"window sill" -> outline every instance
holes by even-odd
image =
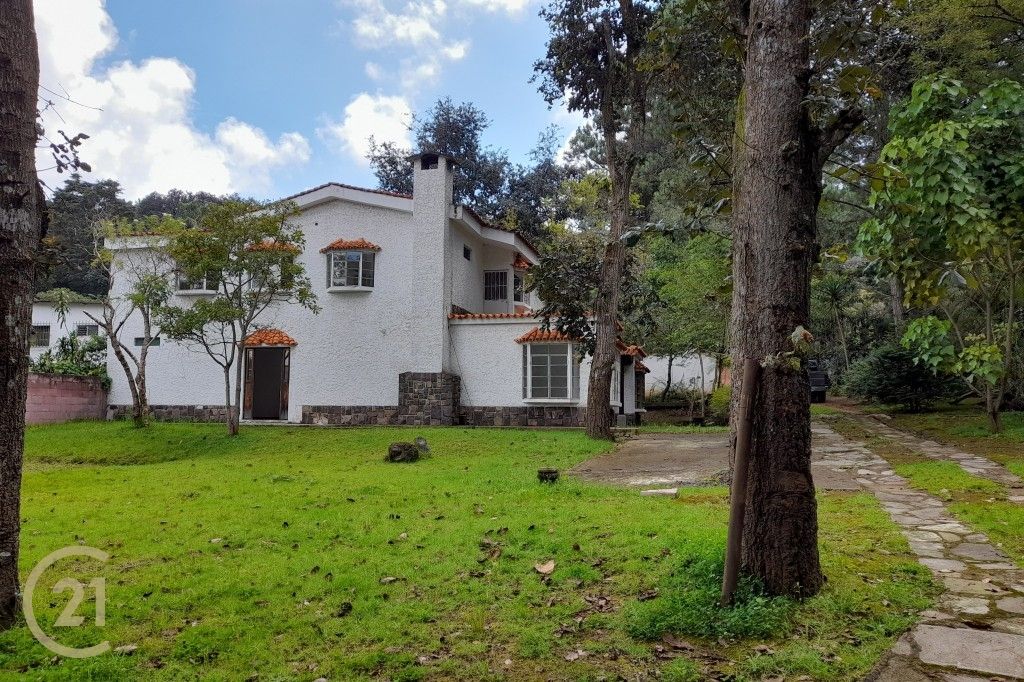
[[[175,293],[182,296],[215,296],[218,292],[215,290],[193,290],[176,290]]]
[[[522,400],[524,403],[534,405],[575,405],[579,403],[579,399],[561,398],[530,398]]]
[[[373,287],[359,286],[334,286],[326,288],[329,293],[339,293],[362,292],[369,292],[373,291]]]

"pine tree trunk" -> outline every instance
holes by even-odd
[[[0,382],[3,398],[0,402],[0,630],[11,628],[19,608],[19,568],[20,496],[24,435],[34,259],[41,232],[41,207],[43,199],[38,185],[35,166],[36,112],[39,72],[38,53],[31,0],[4,0],[0,5],[0,320],[3,326],[0,332]]]
[[[796,327],[809,325],[809,276],[816,249],[816,215],[820,192],[820,173],[807,109],[811,0],[751,0],[749,10],[745,80],[739,110],[735,159],[733,223],[733,265],[734,293],[732,318],[734,410],[741,391],[743,359],[752,357],[766,364],[754,407],[741,570],[761,581],[770,594],[807,597],[818,593],[824,581],[818,558],[816,501],[810,466],[810,395],[806,370],[765,360],[795,349],[790,338]]]

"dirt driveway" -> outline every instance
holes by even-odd
[[[728,470],[729,444],[729,433],[700,434],[646,433],[620,444],[614,451],[577,465],[570,473],[584,479],[619,485],[645,487],[670,487],[708,485]],[[835,446],[822,431],[814,430],[812,462],[812,472],[816,487],[834,490],[855,490],[859,488],[852,475],[821,466],[817,463],[828,448]]]

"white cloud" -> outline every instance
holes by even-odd
[[[371,80],[379,80],[383,78],[384,74],[381,66],[374,62],[367,62],[364,66],[365,73]]]
[[[411,147],[410,127],[412,116],[412,111],[407,99],[401,96],[373,95],[364,92],[353,98],[345,108],[342,121],[328,121],[317,131],[322,138],[363,165],[368,165],[366,157],[369,150],[369,140],[372,136],[378,142],[394,142],[405,147]]]
[[[465,5],[473,7],[479,7],[491,12],[503,12],[510,15],[520,14],[523,10],[531,4],[531,0],[461,0]]]
[[[458,61],[464,58],[468,53],[470,44],[468,40],[457,42],[442,48],[441,51],[444,57],[452,61]]]
[[[444,0],[426,0],[409,2],[397,12],[390,11],[385,5],[383,0],[354,0],[353,6],[358,13],[351,24],[358,40],[362,46],[377,49],[389,46],[406,44],[419,45],[428,42],[436,42],[441,39],[438,24],[447,10]]]
[[[96,69],[97,60],[115,48],[119,36],[101,0],[34,0],[36,25],[39,41],[42,86],[66,94],[73,102],[53,95],[54,109],[44,112],[43,122],[52,140],[60,128],[71,135],[82,131],[90,136],[81,149],[82,158],[89,162],[97,176],[118,179],[129,198],[174,188],[222,193],[234,192],[263,194],[270,190],[270,170],[309,160],[309,142],[299,133],[286,133],[273,143],[262,130],[231,117],[220,123],[213,136],[197,129],[189,117],[195,91],[195,74],[188,66],[173,58],[152,58],[136,63],[127,60],[103,69]],[[51,186],[58,186],[63,179],[53,171],[43,171],[40,176]],[[52,161],[44,150],[36,160],[40,170],[53,166]]]

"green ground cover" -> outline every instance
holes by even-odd
[[[970,474],[953,461],[933,460],[903,445],[870,433],[857,419],[848,415],[829,417],[829,424],[837,431],[849,437],[864,441],[869,448],[892,463],[896,472],[907,479],[913,487],[923,490],[947,502],[951,513],[969,526],[985,534],[1020,565],[1024,566],[1024,506],[1007,501],[1007,489],[993,481]],[[992,437],[978,434],[979,424],[969,418],[960,423],[959,411],[934,414],[894,416],[894,425],[916,432],[928,438],[956,444],[968,451],[987,455],[1002,462],[1019,475],[1024,467],[1024,460],[993,456],[991,447],[1001,449],[1014,438],[1012,430],[1005,436]],[[958,441],[952,434],[971,434],[968,440]],[[988,452],[977,446],[979,442],[990,443]],[[1011,415],[1010,423],[1015,423],[1020,415]]]
[[[80,423],[29,429],[23,510],[23,571],[58,547],[83,544],[111,553],[106,566],[87,559],[60,567],[106,578],[106,628],[93,627],[87,599],[86,627],[62,629],[53,626],[68,597],[49,591],[60,571],[49,571],[32,599],[42,627],[70,645],[88,645],[104,639],[136,650],[83,660],[57,659],[21,628],[0,635],[0,676],[36,679],[130,679],[144,675],[167,679],[556,679],[638,678],[703,679],[714,669],[741,680],[804,674],[816,680],[857,680],[930,601],[937,589],[873,498],[863,494],[825,494],[820,501],[822,559],[829,581],[822,594],[802,604],[766,599],[748,585],[741,605],[725,612],[715,608],[728,509],[725,489],[697,489],[676,500],[641,497],[634,491],[569,480],[546,486],[535,481],[538,466],[569,467],[610,447],[574,431],[459,429],[386,429],[244,428],[240,438],[227,439],[220,425],[158,424],[140,432],[123,423]],[[384,464],[386,444],[420,434],[428,438],[434,453],[416,464]],[[545,578],[534,566],[554,560],[554,570]]]

